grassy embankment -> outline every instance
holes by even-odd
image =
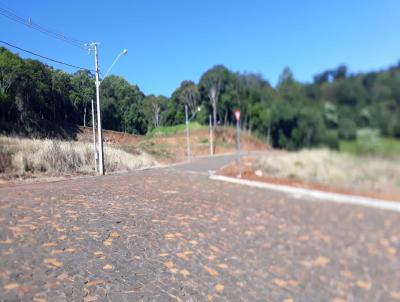
[[[11,176],[22,176],[32,174],[38,174],[56,175],[74,173],[88,174],[94,172],[94,155],[92,143],[69,141],[63,141],[46,139],[44,140],[20,138],[15,138],[0,136],[0,174]],[[107,172],[123,171],[136,169],[155,165],[156,163],[153,158],[143,152],[135,154],[130,154],[122,150],[111,147],[106,145],[104,150],[105,158],[105,168]]]
[[[164,135],[174,135],[178,134],[183,133],[186,131],[186,124],[181,124],[174,126],[160,127],[152,129],[147,135],[147,137],[161,136]],[[190,121],[189,126],[190,131],[204,130],[208,130],[208,126],[206,126],[202,125],[197,122],[191,122]]]
[[[357,156],[345,153],[341,153],[325,149],[315,149],[284,153],[274,156],[266,156],[259,159],[256,164],[256,169],[261,170],[264,175],[280,178],[291,179],[309,183],[313,183],[325,185],[330,187],[348,189],[354,191],[381,192],[391,192],[400,193],[400,165],[399,158],[384,158],[376,156]]]
[[[160,127],[152,130],[136,147],[150,154],[162,162],[177,162],[186,160],[187,156],[186,127],[185,123],[180,125],[165,127]],[[190,136],[191,152],[193,157],[210,155],[209,130],[208,126],[194,122],[190,124]],[[236,151],[236,133],[234,127],[224,126],[218,126],[215,130],[214,137],[216,148],[216,154],[232,152]],[[260,140],[252,136],[246,132],[242,132],[241,137],[241,142],[242,150],[246,151],[267,149],[267,145]],[[124,145],[123,149],[129,151],[129,147]]]

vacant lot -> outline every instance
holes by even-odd
[[[69,141],[28,139],[5,137],[0,137],[0,155],[1,159],[0,170],[0,175],[7,176],[25,176],[32,174],[61,175],[59,174],[77,173],[84,174],[93,173],[95,169],[95,158],[93,146],[91,143]],[[123,171],[127,171],[155,165],[156,163],[151,157],[143,152],[138,152],[135,154],[130,154],[124,151],[112,147],[106,146],[104,151],[105,157],[105,168],[107,172]]]
[[[169,163],[181,162],[187,160],[187,146],[186,129],[185,125],[179,125],[168,127],[160,127],[155,129],[150,133],[139,141],[134,143],[117,143],[116,146],[128,152],[136,152],[136,150],[141,150],[153,156],[158,162]],[[190,135],[191,153],[193,158],[201,156],[206,156],[210,154],[209,128],[196,123],[190,123]],[[217,127],[215,132],[216,150],[216,154],[231,153],[236,151],[236,133],[233,127]],[[266,143],[243,131],[241,138],[241,147],[243,151],[266,150],[269,148]]]
[[[323,150],[305,150],[297,152],[277,153],[272,156],[264,156],[257,160],[254,168],[264,175],[280,178],[289,179],[325,185],[330,187],[347,189],[358,192],[381,192],[385,193],[390,192],[400,195],[400,164],[398,160],[369,156],[355,156],[322,149]]]

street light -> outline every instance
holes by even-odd
[[[196,111],[190,119],[188,117],[188,107],[186,103],[185,105],[185,110],[186,128],[187,146],[187,150],[188,160],[190,163],[191,159],[191,150],[190,145],[189,128],[189,122],[195,117]],[[201,111],[201,107],[197,107],[197,111]]]
[[[127,48],[126,50],[125,48],[115,59],[107,71],[103,78],[103,81],[106,76],[107,78],[107,76],[113,67],[120,57],[127,54],[128,52]]]
[[[99,89],[102,82],[99,78],[99,74],[98,53],[98,45],[101,43],[95,42],[85,45],[90,50],[94,50],[95,66],[96,91],[97,114],[98,126],[98,133],[99,155],[99,174],[104,176],[104,164],[103,147],[102,130],[101,121],[100,98],[100,94]],[[119,58],[127,53],[127,49],[124,49],[116,58],[108,70],[103,78],[104,79],[108,74]]]

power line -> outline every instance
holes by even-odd
[[[74,40],[67,37],[61,34],[53,32],[35,24],[29,19],[27,20],[23,18],[8,12],[0,7],[0,15],[2,15],[16,22],[24,25],[31,29],[33,29],[53,38],[55,38],[71,45],[82,49],[84,48],[82,44],[74,41]]]
[[[54,62],[60,64],[78,69],[91,71],[95,71],[93,70],[75,65],[67,63],[54,59],[44,56],[28,50],[22,48],[14,45],[7,42],[3,41],[0,40],[0,43],[2,43],[9,46],[25,52],[41,58]]]
[[[25,18],[20,16],[15,12],[9,8],[2,4],[3,7],[0,6],[0,15],[1,15],[13,21],[24,25],[30,29],[36,30],[46,35],[51,37],[62,41],[78,48],[85,49],[84,44],[87,42],[68,36],[67,36],[62,33],[56,32],[46,28],[43,26],[35,22],[33,22],[31,18]]]

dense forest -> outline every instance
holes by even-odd
[[[301,83],[297,81],[289,68],[285,67],[275,88],[259,74],[233,72],[224,66],[216,65],[203,74],[198,83],[190,81],[183,81],[170,97],[146,95],[136,86],[117,76],[109,76],[101,83],[102,122],[105,129],[122,131],[138,134],[145,134],[155,127],[182,124],[185,116],[184,104],[188,105],[190,115],[200,123],[208,124],[209,114],[213,114],[213,103],[216,109],[216,119],[219,125],[231,125],[234,121],[233,109],[239,108],[242,113],[242,129],[270,141],[275,147],[291,149],[324,145],[337,149],[339,139],[354,139],[359,128],[377,129],[381,135],[391,137],[400,137],[400,66],[396,65],[383,71],[355,74],[350,74],[346,66],[340,66],[315,75],[313,83]],[[46,65],[36,60],[24,59],[4,48],[0,48],[0,133],[41,137],[48,136],[68,138],[75,134],[79,125],[91,125],[91,101],[95,96],[94,75],[89,71],[81,70],[73,74],[69,74]]]

